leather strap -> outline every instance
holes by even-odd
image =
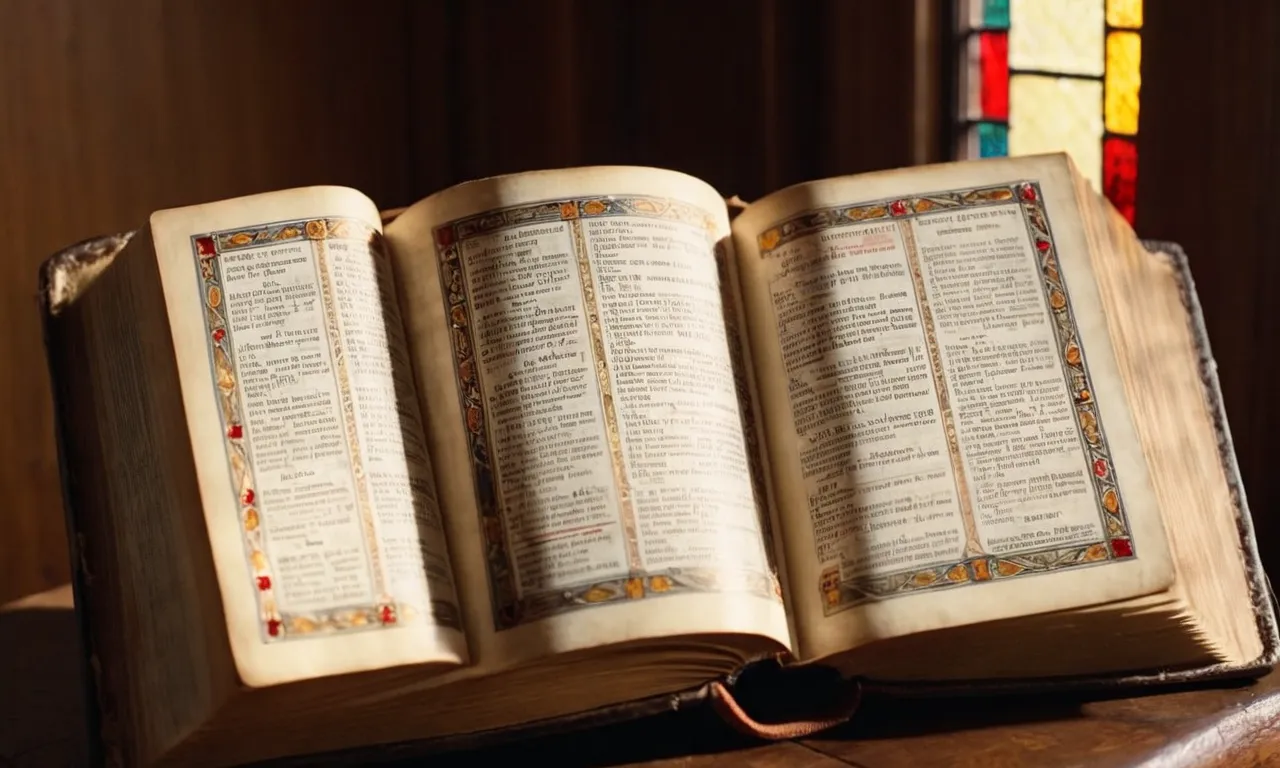
[[[862,684],[854,680],[848,688],[848,693],[831,714],[817,718],[801,719],[780,723],[763,723],[753,718],[739,704],[728,687],[717,681],[710,684],[711,703],[717,713],[736,730],[747,735],[768,740],[782,740],[803,737],[846,722],[853,716],[862,700]]]

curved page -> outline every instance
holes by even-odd
[[[399,313],[377,210],[362,194],[342,188],[316,187],[156,213],[152,225],[208,529],[236,664],[244,683],[255,686],[413,663],[465,663],[466,645]]]
[[[790,644],[778,581],[770,561],[761,490],[752,479],[740,408],[743,386],[733,369],[720,291],[729,230],[725,205],[712,188],[680,173],[638,168],[592,168],[491,178],[452,188],[411,207],[388,227],[423,402],[474,655],[483,666],[512,664],[541,656],[627,641],[702,633],[746,633]]]
[[[1158,592],[1173,582],[1168,547],[1110,342],[1065,156],[942,166],[818,182],[777,192],[748,208],[734,223],[790,577],[791,602],[805,659],[843,651],[868,641],[945,627],[1090,605]]]

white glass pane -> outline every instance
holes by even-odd
[[[1104,3],[1100,0],[1011,0],[1009,58],[1011,68],[1101,76],[1104,64]]]
[[[1103,131],[1103,100],[1102,83],[1098,81],[1025,75],[1014,75],[1010,80],[1009,155],[1023,155],[1065,151],[1070,154],[1082,173],[1093,183],[1095,189],[1101,190],[1101,138]]]

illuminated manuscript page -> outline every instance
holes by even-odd
[[[405,664],[459,665],[467,660],[460,612],[394,287],[377,210],[362,194],[344,188],[316,187],[158,213],[151,220],[208,529],[235,662],[248,685],[263,685]]]
[[[734,224],[790,582],[790,605],[805,659],[845,650],[867,641],[938,628],[1101,603],[1158,592],[1173,580],[1167,546],[1116,366],[1085,244],[1067,160],[1058,156],[887,173],[801,185],[776,193],[749,207]]]
[[[753,480],[740,403],[744,389],[734,371],[722,300],[718,250],[727,259],[729,228],[725,206],[713,189],[685,175],[652,169],[593,168],[492,178],[452,188],[411,207],[388,227],[430,437],[472,652],[481,669],[616,642],[694,633],[752,633],[789,645],[789,633],[767,535],[763,492]]]

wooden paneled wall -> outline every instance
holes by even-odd
[[[357,186],[382,201],[407,199],[413,176],[407,164],[409,58],[403,42],[404,9],[399,5],[346,2],[166,2],[159,0],[0,0],[0,215],[8,235],[0,251],[0,478],[0,601],[64,582],[68,571],[50,407],[35,294],[38,262],[56,249],[92,235],[140,226],[152,210],[280,187],[329,181]],[[390,29],[397,44],[385,44]]]
[[[333,183],[356,186],[385,207],[402,205],[452,183],[485,175],[544,167],[601,163],[651,164],[688,171],[745,198],[811,176],[910,163],[911,3],[880,4],[858,11],[836,0],[675,3],[358,0],[0,0],[0,207],[9,234],[0,255],[0,505],[0,601],[65,582],[67,569],[50,409],[34,291],[38,262],[59,247],[96,234],[138,226],[155,209],[304,184]]]
[[[50,410],[34,294],[36,267],[43,256],[82,237],[137,226],[154,209],[314,182],[356,186],[386,208],[405,204],[451,183],[490,174],[564,165],[635,162],[684,170],[746,199],[802,179],[906,165],[932,150],[931,122],[918,120],[915,106],[936,107],[934,73],[914,70],[915,2],[855,3],[838,0],[753,0],[691,3],[661,2],[358,0],[0,0],[0,200],[9,237],[0,256],[0,492],[0,601],[64,582],[67,572]],[[1267,440],[1280,426],[1273,399],[1279,326],[1272,294],[1280,285],[1280,269],[1268,231],[1267,183],[1280,172],[1272,110],[1280,77],[1272,44],[1277,13],[1267,0],[1247,0],[1254,21],[1217,13],[1184,18],[1169,4],[1148,3],[1139,228],[1144,234],[1184,241],[1195,263],[1249,489],[1268,552],[1280,556],[1280,524],[1271,524],[1268,508],[1280,500],[1280,483],[1269,473]]]
[[[411,29],[434,33],[411,40],[410,135],[416,194],[489,174],[561,166],[619,163],[665,166],[709,180],[727,194],[755,197],[786,184],[824,175],[894,167],[912,162],[911,114],[914,6],[911,2],[858,5],[832,0],[757,0],[687,3],[580,2],[557,0],[537,3],[411,3]]]
[[[1213,11],[1183,3],[1146,2],[1144,30],[1137,229],[1143,236],[1179,241],[1188,252],[1216,359],[1226,407],[1264,561],[1274,570],[1280,567],[1280,474],[1272,463],[1280,457],[1276,447],[1280,434],[1280,245],[1275,231],[1280,218],[1272,207],[1280,169],[1280,5],[1271,0],[1239,0]]]

